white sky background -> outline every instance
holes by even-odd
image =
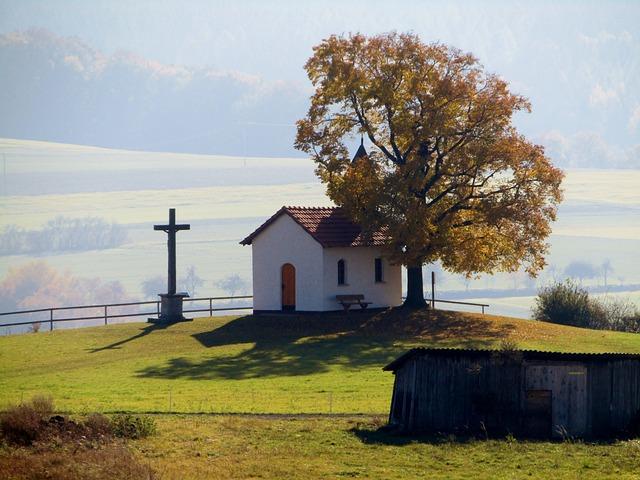
[[[0,1],[0,34],[34,27],[44,27],[61,36],[76,36],[108,54],[125,50],[162,63],[207,66],[224,71],[230,70],[258,76],[271,81],[287,81],[310,87],[302,67],[313,46],[330,34],[358,31],[370,34],[392,30],[416,32],[425,41],[441,41],[474,53],[489,70],[498,73],[509,81],[515,91],[530,97],[535,114],[519,116],[517,123],[524,133],[549,146],[555,155],[564,156],[584,145],[584,155],[598,155],[609,165],[615,163],[610,157],[640,157],[640,48],[640,1],[531,2],[315,1],[93,1]]]

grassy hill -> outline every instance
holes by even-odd
[[[582,329],[504,317],[439,311],[409,314],[400,310],[381,313],[321,315],[298,317],[245,317],[207,318],[163,328],[141,323],[0,337],[0,407],[38,393],[52,393],[58,409],[79,414],[95,411],[179,412],[342,413],[346,416],[198,415],[155,415],[159,433],[146,439],[131,441],[128,446],[142,465],[149,465],[162,478],[352,478],[391,479],[427,478],[442,479],[490,478],[635,479],[640,465],[640,444],[636,439],[594,444],[580,441],[548,442],[508,439],[463,438],[452,435],[419,437],[397,436],[379,429],[386,421],[393,376],[380,368],[411,346],[426,345],[445,347],[498,348],[502,340],[511,339],[523,348],[592,352],[619,351],[640,353],[640,335]],[[15,472],[16,462],[42,472],[81,468],[104,469],[98,457],[85,465],[74,452],[69,463],[32,450],[4,449],[0,446],[0,472]]]
[[[90,411],[185,412],[322,413],[385,413],[388,409],[393,376],[380,368],[407,349],[419,345],[449,347],[497,348],[503,339],[515,340],[520,348],[590,352],[640,352],[640,335],[582,329],[512,318],[439,311],[408,314],[400,310],[373,314],[359,313],[294,317],[227,317],[205,318],[164,328],[140,323],[0,337],[0,406],[17,402],[36,393],[50,393],[61,410],[80,413]]]

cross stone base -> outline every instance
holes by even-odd
[[[147,323],[154,323],[165,324],[188,321],[193,319],[188,319],[183,316],[183,299],[190,296],[186,293],[177,293],[175,294],[158,294],[161,298],[161,309],[159,318],[149,318]]]

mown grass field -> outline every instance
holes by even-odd
[[[522,348],[592,352],[640,352],[640,335],[582,329],[513,318],[439,311],[408,314],[400,310],[375,314],[325,315],[297,317],[213,317],[161,328],[141,323],[0,337],[0,405],[14,403],[38,393],[53,395],[59,410],[76,413],[129,411],[133,412],[232,413],[350,413],[382,414],[388,411],[393,375],[381,370],[384,365],[412,346],[497,348],[503,339],[512,339]]]
[[[267,418],[240,416],[164,415],[157,418],[159,435],[130,444],[141,462],[149,465],[164,479],[202,478],[229,479],[259,478],[268,479],[329,479],[352,478],[377,479],[531,479],[637,479],[640,466],[640,441],[634,440],[600,444],[576,442],[537,442],[512,439],[496,440],[458,438],[452,436],[430,437],[407,437],[392,435],[379,429],[386,419],[382,417],[310,418]]]

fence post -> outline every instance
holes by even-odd
[[[157,313],[158,318],[160,318],[160,301],[156,301]]]
[[[212,315],[212,298],[209,298],[210,315],[211,318]]]
[[[482,310],[482,311],[483,316],[485,312],[485,308],[484,305],[481,306]]]
[[[105,305],[104,308],[104,324],[107,325],[108,323],[108,317],[107,313],[108,305]]]
[[[53,329],[53,309],[50,309],[50,331],[54,330]]]
[[[431,273],[431,306],[432,310],[435,309],[435,273],[433,270]]]

